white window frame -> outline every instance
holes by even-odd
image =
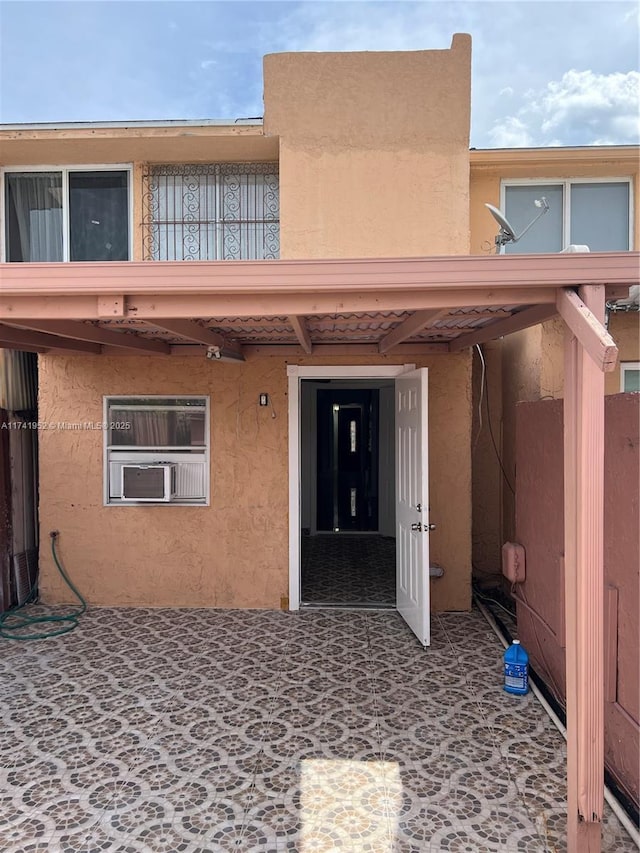
[[[629,176],[611,177],[587,177],[563,178],[557,177],[509,179],[502,179],[500,187],[500,209],[505,212],[506,206],[506,192],[508,187],[546,185],[562,186],[563,192],[562,239],[562,248],[566,249],[569,244],[571,215],[571,185],[586,183],[627,183],[629,187],[629,218],[628,251],[634,251],[634,207],[633,178]],[[533,209],[531,219],[536,214]]]
[[[630,362],[620,362],[620,391],[625,393],[625,379],[625,375],[627,371],[635,371],[640,370],[640,361]],[[639,393],[637,392],[626,392],[627,393]]]
[[[210,460],[211,431],[210,426],[210,397],[205,394],[170,394],[154,395],[150,394],[122,395],[113,393],[103,396],[103,506],[135,507],[166,506],[180,506],[201,507],[210,506],[211,469]],[[205,489],[204,499],[151,501],[147,500],[138,502],[128,499],[118,499],[110,496],[110,459],[113,447],[109,445],[109,405],[111,400],[124,400],[133,405],[142,399],[147,400],[205,400],[204,450],[202,454],[203,458]],[[140,464],[153,464],[153,458],[139,459],[139,456],[156,457],[158,462],[169,453],[177,451],[169,447],[161,449],[155,448],[117,446],[116,453],[131,451],[131,459],[123,464],[137,464],[137,457]],[[149,405],[143,409],[152,409]]]
[[[133,217],[134,211],[132,178],[133,180],[133,163],[123,163],[121,164],[90,164],[58,165],[14,166],[0,168],[0,221],[3,225],[0,229],[0,258],[2,262],[7,262],[6,247],[6,217],[5,213],[6,195],[6,183],[5,176],[12,173],[39,172],[62,172],[62,187],[63,203],[62,207],[63,225],[63,262],[70,262],[69,208],[69,173],[74,172],[103,171],[107,172],[126,171],[128,175],[127,189],[128,225],[128,247],[129,261],[133,260]]]

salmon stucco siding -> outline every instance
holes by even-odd
[[[243,365],[213,364],[205,359],[73,357],[44,357],[40,364],[40,419],[49,422],[102,422],[103,395],[151,394],[208,395],[211,407],[211,506],[103,506],[103,433],[99,430],[52,429],[41,432],[41,455],[40,518],[43,541],[48,542],[48,530],[61,530],[59,552],[78,587],[92,604],[165,606],[277,608],[288,587],[287,362],[283,357],[251,358]],[[432,558],[446,569],[444,577],[431,581],[434,610],[465,610],[470,606],[471,467],[470,462],[470,358],[467,354],[413,358],[417,365],[429,367],[430,473],[431,518],[438,526],[431,539]],[[48,549],[42,549],[40,589],[45,602],[69,601],[70,594],[54,567]],[[326,359],[325,364],[371,364],[372,358]],[[276,416],[257,404],[260,392],[269,393]],[[317,359],[295,359],[297,364],[318,364]],[[402,364],[396,356],[378,363]]]

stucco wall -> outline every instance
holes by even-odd
[[[252,356],[245,364],[212,364],[203,358],[51,357],[40,358],[40,420],[52,422],[102,421],[102,395],[147,394],[207,394],[211,401],[211,507],[103,507],[103,434],[99,431],[47,430],[40,432],[40,518],[42,538],[41,587],[43,601],[55,602],[71,600],[53,566],[48,548],[48,531],[60,529],[59,552],[71,577],[91,604],[275,608],[288,589],[288,487],[287,382],[285,358]],[[445,577],[432,582],[433,609],[467,609],[470,603],[471,470],[470,465],[470,356],[466,353],[410,360],[430,368],[429,408],[431,517],[438,527],[431,537],[432,558],[445,567]],[[260,391],[270,394],[277,417],[257,405]],[[372,358],[326,359],[322,363],[372,363]],[[296,363],[317,365],[320,361],[307,358]],[[386,359],[384,364],[403,363],[403,359]]]
[[[469,253],[469,196],[470,36],[457,34],[449,50],[394,53],[305,53],[269,55],[264,59],[265,134],[280,137],[281,227],[281,256],[286,258],[309,257],[374,257]]]
[[[516,403],[539,399],[542,370],[542,324],[530,328],[503,338],[503,355],[502,388],[490,389],[502,395],[503,408],[502,461],[509,483],[503,490],[503,534],[506,542],[514,537],[516,460],[515,453],[515,425]]]
[[[621,377],[620,372],[620,363],[629,361],[640,362],[640,312],[612,312],[609,317],[609,329],[619,349],[619,355],[618,364],[615,370],[605,375],[605,394],[615,394],[620,392]]]

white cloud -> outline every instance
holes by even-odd
[[[572,69],[563,74],[560,80],[552,80],[541,89],[525,92],[523,106],[514,114],[495,121],[488,135],[494,144],[518,146],[560,144],[566,145],[617,144],[640,143],[640,73],[636,71],[597,74],[590,70],[581,71]]]
[[[467,26],[461,26],[456,5],[439,2],[401,2],[302,2],[289,4],[292,9],[278,19],[276,26],[264,27],[259,34],[260,46],[265,52],[280,51],[393,51],[449,48],[454,31],[468,31]],[[475,20],[478,14],[474,8],[467,10],[465,5],[465,20]]]
[[[532,145],[532,138],[525,125],[518,117],[512,116],[496,124],[489,132],[492,147],[502,148],[519,147],[527,147]]]

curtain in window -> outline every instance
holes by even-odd
[[[114,446],[159,447],[190,447],[204,444],[204,412],[157,410],[134,410],[111,408],[109,417],[112,422],[130,424],[130,428],[113,429],[111,441]]]
[[[113,445],[145,447],[155,447],[170,446],[174,444],[170,439],[168,411],[136,411],[111,409],[110,416],[111,421],[130,424],[130,428],[114,429],[112,433],[112,441]]]
[[[270,174],[257,174],[247,175],[223,173],[220,177],[222,234],[221,258],[226,259],[261,259],[279,256],[279,197],[277,176]]]
[[[147,179],[145,197],[148,234],[146,241],[147,257],[158,260],[270,259],[279,257],[279,180],[273,164],[213,164],[154,167]]]
[[[10,261],[51,262],[63,260],[62,178],[60,173],[10,173],[6,176],[7,196],[7,258]]]

